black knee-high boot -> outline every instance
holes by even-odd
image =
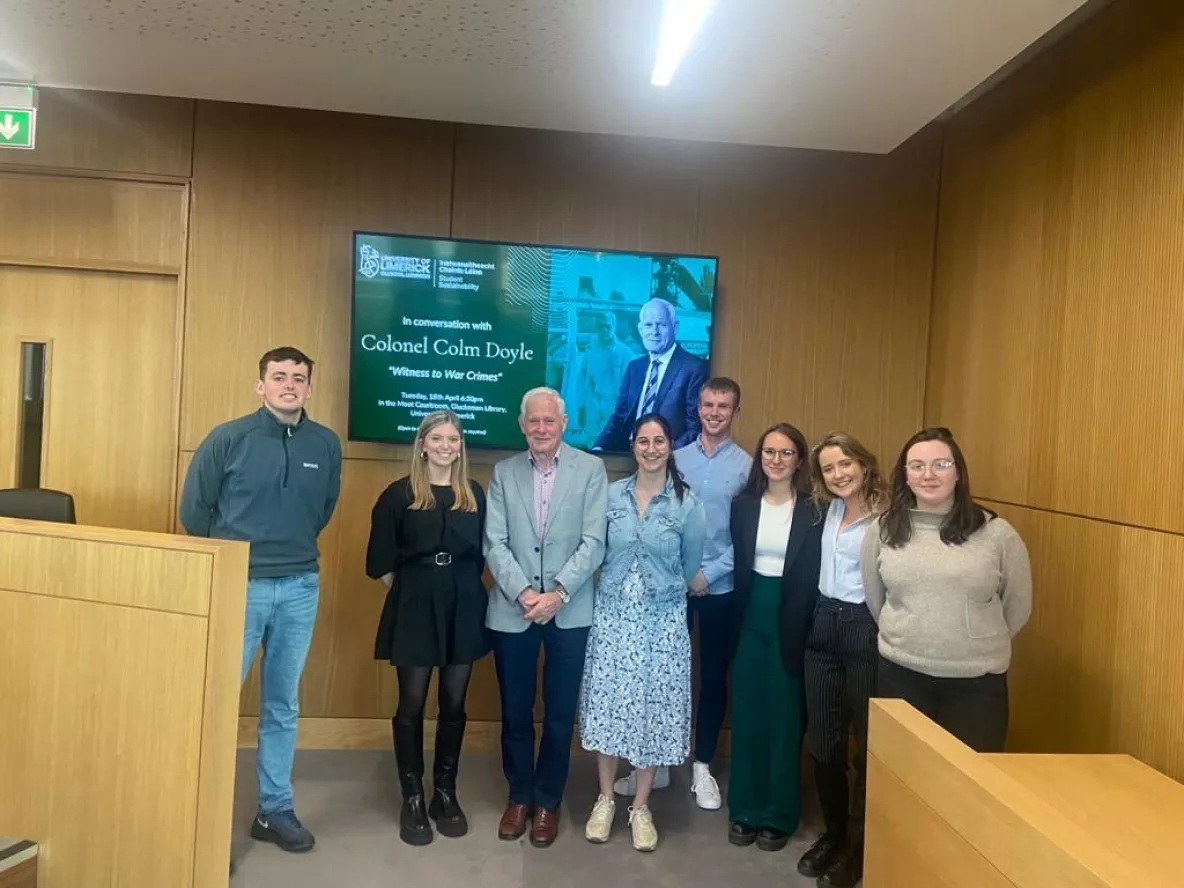
[[[427,845],[433,841],[434,835],[425,807],[423,779],[424,768],[422,719],[406,722],[397,717],[392,720],[397,767],[403,799],[400,815],[400,838],[406,843],[418,846]]]
[[[441,835],[449,837],[459,837],[465,835],[469,829],[467,819],[459,804],[456,793],[456,783],[459,760],[467,719],[463,716],[456,720],[440,720],[437,724],[436,741],[434,759],[434,793],[428,811]]]

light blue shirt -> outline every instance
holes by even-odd
[[[819,585],[821,594],[832,599],[852,604],[864,604],[865,600],[861,571],[860,553],[864,534],[868,527],[872,516],[868,514],[840,530],[845,513],[845,503],[836,497],[830,503],[824,525],[821,547],[821,567]]]
[[[730,533],[730,512],[732,499],[746,483],[752,464],[752,457],[731,440],[724,442],[712,456],[708,455],[700,440],[696,440],[674,452],[675,462],[698,501],[705,506],[707,530],[701,568],[709,584],[709,595],[729,594],[733,588],[734,553]]]

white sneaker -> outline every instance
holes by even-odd
[[[694,795],[698,807],[705,810],[719,810],[722,804],[721,793],[717,782],[710,772],[708,765],[697,761],[693,763],[691,791]]]
[[[635,796],[637,791],[637,771],[633,770],[625,777],[618,779],[614,784],[614,792],[619,795],[630,797]],[[656,770],[652,789],[657,790],[667,788],[670,784],[670,774],[668,766],[659,766]]]
[[[600,844],[606,843],[609,839],[615,814],[615,801],[603,795],[599,795],[586,825],[585,836],[589,842]]]
[[[647,805],[640,808],[629,808],[629,823],[631,827],[633,847],[639,851],[650,852],[656,849],[658,842],[658,834],[654,824],[652,815]]]

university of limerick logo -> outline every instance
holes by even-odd
[[[360,247],[359,258],[359,272],[364,276],[368,278],[374,278],[380,273],[381,265],[380,256],[379,252],[372,247],[364,244]]]

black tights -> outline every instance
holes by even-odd
[[[394,720],[396,725],[412,725],[421,723],[431,678],[434,667],[401,667],[396,667],[399,691],[399,700]],[[463,721],[465,717],[465,701],[472,670],[471,664],[443,666],[439,668],[438,695],[439,720],[445,722]]]

